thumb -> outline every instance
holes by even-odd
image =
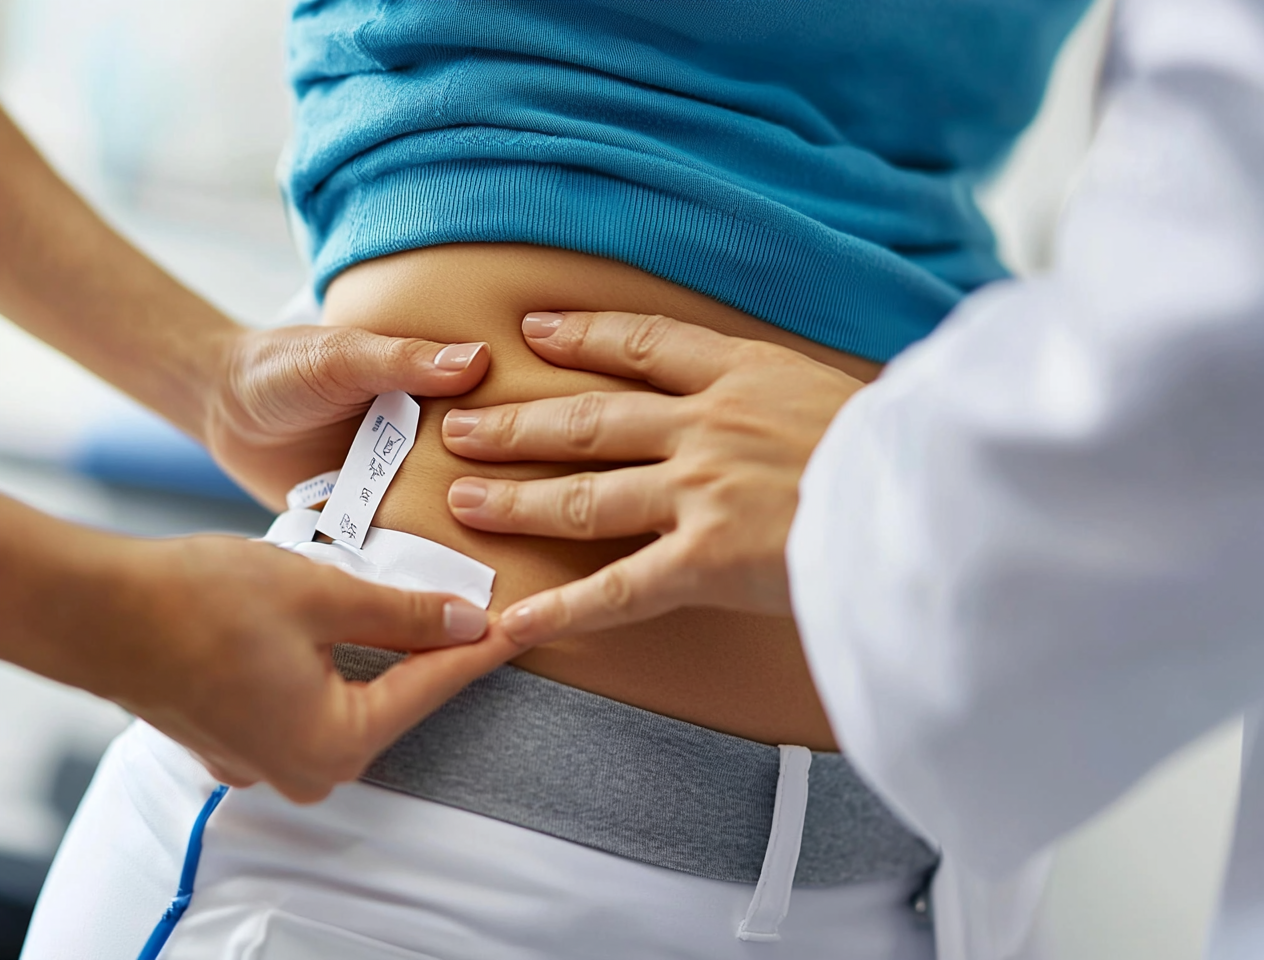
[[[356,328],[310,328],[298,345],[302,354],[296,358],[296,367],[312,378],[309,382],[325,401],[340,405],[354,405],[381,394],[399,390],[418,396],[455,396],[472,390],[486,373],[490,363],[490,350],[485,342],[445,344],[417,338],[383,336]]]
[[[414,651],[469,643],[481,638],[488,629],[488,612],[452,594],[411,591],[369,583],[344,574],[341,589],[325,593],[329,602],[325,616],[329,629],[329,643],[348,642],[401,651]]]

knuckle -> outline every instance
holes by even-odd
[[[602,314],[593,314],[577,313],[571,315],[568,321],[559,332],[564,335],[564,339],[558,341],[558,345],[566,348],[568,353],[581,353],[589,347],[589,342],[595,321],[599,320]],[[548,342],[552,343],[557,337],[556,333]]]
[[[712,487],[727,474],[726,465],[708,456],[696,456],[681,460],[675,467],[674,485],[684,493],[697,493]]]
[[[613,612],[622,612],[628,610],[632,605],[635,599],[632,583],[624,570],[616,566],[608,569],[601,580],[601,593],[603,602],[606,608]]]
[[[516,449],[522,441],[523,425],[521,415],[521,408],[515,404],[504,408],[491,417],[487,425],[489,436],[489,441],[502,448],[510,450]]]
[[[705,396],[701,401],[704,407],[704,415],[707,420],[716,424],[727,424],[743,418],[746,414],[746,398],[721,390],[713,390],[707,392]]]
[[[415,591],[397,591],[401,596],[403,603],[403,612],[408,622],[416,626],[426,628],[438,625],[442,603],[440,599],[432,594]]]
[[[522,497],[518,485],[514,483],[497,484],[501,489],[490,501],[490,512],[512,525],[517,525],[530,518],[530,511],[529,506]]]
[[[547,625],[548,629],[554,632],[563,632],[575,621],[575,610],[564,594],[560,594],[550,603],[545,606],[544,612],[544,621]]]
[[[427,340],[398,337],[385,338],[381,346],[383,358],[392,370],[410,371],[432,366],[434,357],[437,352],[436,345]]]
[[[346,356],[356,348],[357,331],[345,329],[333,329],[324,335],[313,339],[310,343],[309,353],[313,367],[323,372],[333,370],[345,364]]]
[[[668,317],[661,315],[641,315],[636,317],[626,337],[625,350],[628,359],[640,368],[652,363],[669,331],[672,321]]]
[[[720,438],[717,442],[732,442],[733,438],[765,433],[768,427],[775,424],[775,419],[771,418],[766,410],[752,403],[750,397],[743,392],[716,389],[709,391],[698,399],[700,410],[699,422]]]
[[[348,359],[355,347],[358,331],[335,329],[307,340],[295,360],[294,366],[297,374],[311,392],[325,400],[331,399],[330,387],[342,388],[348,385],[350,368]]]
[[[591,392],[577,395],[567,400],[562,408],[562,425],[563,435],[570,446],[580,450],[590,450],[597,440],[605,407],[606,399],[602,394]]]
[[[578,533],[591,536],[594,530],[594,478],[592,474],[578,474],[569,478],[560,503],[562,518],[567,527]]]

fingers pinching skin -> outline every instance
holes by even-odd
[[[223,373],[205,407],[202,439],[220,466],[247,491],[266,504],[281,509],[286,491],[297,481],[336,466],[345,454],[356,422],[376,396],[399,389],[415,396],[454,396],[470,391],[482,380],[490,365],[490,350],[486,343],[442,344],[420,339],[382,336],[358,328],[305,326],[243,332],[233,337],[224,349]]]
[[[199,537],[182,540],[130,542],[107,572],[108,582],[148,583],[148,591],[106,591],[120,607],[104,619],[131,624],[125,636],[138,638],[147,671],[118,671],[118,688],[107,693],[196,753],[220,781],[237,786],[264,780],[294,802],[316,802],[338,783],[354,779],[395,737],[430,713],[467,683],[515,655],[520,648],[489,624],[487,612],[453,595],[405,591],[368,582],[269,545],[224,537]],[[331,647],[349,642],[406,651],[406,659],[369,684],[347,681],[334,669]]]
[[[458,597],[447,594],[401,590],[347,578],[340,578],[339,588],[328,596],[326,615],[337,626],[341,642],[359,640],[381,648],[408,651],[468,643],[477,640],[485,634],[489,622],[486,611]]]
[[[356,329],[319,328],[325,339],[313,338],[308,349],[313,351],[317,364],[322,361],[329,365],[323,377],[318,367],[313,385],[324,391],[346,388],[349,392],[343,402],[362,402],[383,393],[399,389],[417,396],[450,396],[466,392],[483,377],[491,360],[487,343],[441,344],[422,339],[387,337]]]
[[[664,391],[677,394],[696,393],[706,388],[734,365],[735,357],[752,343],[663,316],[613,312],[528,313],[521,324],[528,347],[552,364],[645,381]]]
[[[261,427],[284,431],[325,425],[332,417],[345,418],[347,408],[362,406],[381,393],[398,390],[421,396],[449,396],[466,392],[480,381],[488,368],[491,356],[486,343],[442,344],[421,339],[388,337],[353,328],[297,327],[253,333],[239,345],[233,381],[240,386],[238,399]]]
[[[584,540],[615,538],[669,530],[674,524],[675,512],[669,484],[659,476],[665,468],[655,465],[601,473],[580,473],[562,477],[520,482],[469,477],[460,478],[449,487],[448,503],[453,516],[465,526],[489,532],[512,533]]]
[[[466,458],[501,462],[527,460],[554,461],[598,460],[623,461],[660,460],[670,455],[678,443],[680,431],[689,414],[687,405],[679,398],[653,393],[593,392],[474,410],[450,409],[443,422],[443,442],[453,453]]]

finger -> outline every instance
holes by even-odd
[[[450,396],[468,392],[484,377],[490,362],[490,352],[486,343],[443,344],[421,339],[383,336],[355,328],[291,328],[287,333],[297,338],[292,341],[292,362],[310,390],[326,403],[338,407],[362,404],[381,394],[397,390],[420,396]]]
[[[645,467],[632,467],[597,473],[580,473],[563,477],[519,482],[468,477],[456,480],[449,489],[448,501],[451,514],[464,525],[487,532],[524,534],[580,540],[605,539],[670,530],[674,524],[675,511],[665,466],[657,465]]]
[[[525,316],[522,327],[528,345],[543,358],[556,365],[605,373],[648,382],[663,390],[680,395],[702,391],[738,362],[756,342],[722,335],[706,328],[661,316],[614,312],[535,313]]]
[[[349,690],[351,695],[362,699],[365,719],[365,732],[370,750],[365,759],[375,755],[473,681],[520,654],[522,649],[501,631],[493,629],[484,640],[465,646],[416,654],[393,666],[370,683]]]
[[[365,582],[338,571],[330,571],[338,574],[339,589],[323,592],[324,601],[318,614],[326,629],[325,634],[328,643],[351,642],[394,650],[409,651],[469,643],[483,637],[489,624],[486,611],[452,594],[405,590]]]
[[[676,536],[668,535],[640,550],[611,564],[586,578],[540,593],[514,604],[502,614],[499,626],[518,646],[526,648],[553,641],[567,635],[579,634],[647,620],[683,606],[693,597],[696,575],[686,560],[681,541]]]
[[[221,783],[234,788],[244,788],[255,785],[261,779],[260,775],[251,768],[248,772],[246,768],[217,757],[212,760],[212,755],[205,751],[201,751],[190,748],[190,752],[197,761],[203,766],[212,777]]]
[[[577,395],[470,410],[450,409],[443,422],[444,444],[456,455],[488,461],[542,460],[549,461],[600,460],[632,461],[666,459],[674,451],[681,427],[690,419],[683,399],[645,392],[624,393],[592,392]]]

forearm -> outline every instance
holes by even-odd
[[[52,519],[9,498],[0,496],[0,610],[0,658],[55,680],[84,688],[103,696],[119,696],[124,692],[120,682],[134,651],[128,649],[144,639],[113,627],[110,609],[127,603],[127,594],[142,587],[124,573],[131,540]]]
[[[0,313],[154,409],[199,440],[204,440],[208,398],[225,362],[228,345],[241,328],[201,298],[193,294],[114,232],[54,173],[4,113],[0,111]]]

